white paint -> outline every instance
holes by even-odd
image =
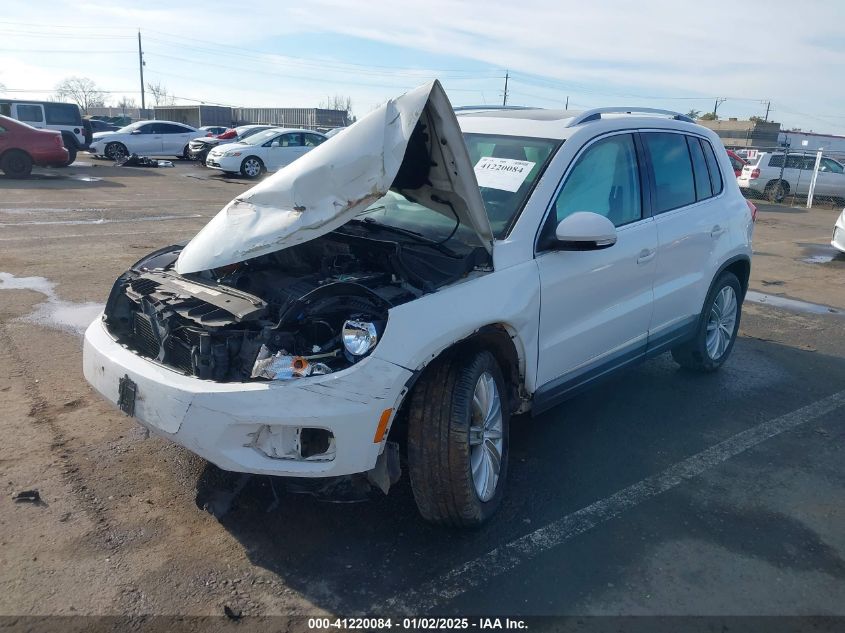
[[[67,331],[82,335],[90,322],[102,311],[104,305],[97,303],[78,303],[70,302],[59,299],[55,292],[55,284],[43,277],[16,277],[10,273],[0,272],[0,290],[13,290],[18,289],[31,290],[45,295],[47,300],[37,305],[32,313],[20,319],[44,326]]]
[[[845,406],[845,391],[841,391],[809,405],[751,428],[666,469],[579,510],[463,564],[414,590],[409,590],[369,609],[368,613],[383,613],[424,614],[472,589],[483,585],[494,578],[527,562],[587,531],[616,518],[633,508],[700,475],[710,469],[776,436],[819,418]]]
[[[480,187],[485,187],[512,192],[516,192],[528,176],[536,163],[525,160],[519,160],[490,157],[482,157],[474,167],[474,171]]]
[[[492,251],[492,232],[466,147],[453,110],[439,82],[434,81],[389,101],[337,135],[331,138],[253,188],[235,198],[208,223],[180,253],[175,270],[181,274],[211,269],[277,251],[324,235],[346,223],[388,192],[401,166],[418,121],[426,125],[430,163],[425,184],[415,189],[399,190],[452,218],[453,209],[463,224],[475,229],[486,248]],[[449,203],[433,201],[433,197]]]

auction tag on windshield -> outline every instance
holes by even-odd
[[[482,157],[475,166],[474,170],[479,186],[512,192],[516,192],[527,177],[536,163],[528,161],[490,157]]]

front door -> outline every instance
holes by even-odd
[[[267,162],[266,166],[269,171],[276,171],[289,164],[304,154],[307,148],[304,146],[303,133],[284,133],[272,141],[267,156]]]
[[[541,235],[537,260],[541,289],[538,383],[552,402],[576,385],[644,355],[652,308],[657,243],[657,232],[653,219],[644,211],[641,174],[634,134],[618,133],[595,140],[584,149],[559,190]],[[560,220],[577,211],[591,211],[608,217],[617,228],[617,243],[605,249],[588,251],[555,250],[554,231]]]

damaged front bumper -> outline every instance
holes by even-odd
[[[239,472],[297,477],[334,477],[374,471],[385,446],[385,421],[391,422],[412,372],[407,369],[372,356],[347,369],[335,373],[281,382],[215,382],[184,375],[138,355],[113,340],[99,317],[86,330],[82,365],[86,379],[105,398],[133,416],[145,427],[201,456],[222,469]]]

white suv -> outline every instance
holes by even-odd
[[[673,112],[605,108],[577,114],[542,110],[463,111],[457,117],[437,81],[389,102],[230,203],[186,245],[163,248],[141,260],[115,282],[103,315],[86,330],[84,375],[99,392],[146,427],[229,470],[282,476],[319,494],[378,487],[386,492],[406,464],[419,510],[427,520],[455,525],[477,525],[490,517],[501,501],[507,472],[509,424],[514,413],[542,412],[615,370],[670,350],[680,365],[698,371],[715,371],[731,355],[750,272],[752,215],[735,182],[727,155],[716,134]]]
[[[784,165],[784,153],[761,152],[744,167],[737,179],[740,188],[762,196],[774,202],[782,202],[789,194],[808,195],[812,180],[816,161],[816,154],[789,154]],[[830,157],[821,157],[814,194],[817,197],[829,197],[841,201],[845,200],[845,166]]]

